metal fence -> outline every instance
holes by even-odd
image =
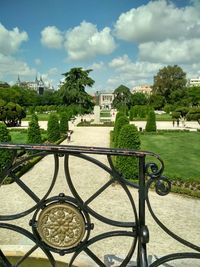
[[[163,175],[164,165],[162,159],[157,155],[153,153],[144,151],[137,151],[122,149],[114,149],[98,147],[51,145],[28,145],[0,144],[0,151],[9,151],[12,156],[12,163],[3,170],[0,179],[1,184],[5,182],[5,179],[11,179],[36,203],[30,208],[22,212],[15,214],[2,215],[0,211],[0,229],[5,229],[16,232],[31,240],[34,244],[30,250],[18,260],[18,264],[12,265],[2,250],[0,250],[0,258],[3,265],[7,267],[16,266],[20,266],[36,249],[40,248],[46,255],[51,266],[56,266],[55,253],[60,255],[71,254],[71,259],[67,266],[72,266],[81,252],[85,253],[99,266],[104,267],[113,266],[113,257],[108,256],[101,260],[90,247],[105,239],[115,237],[128,237],[132,239],[132,244],[129,250],[122,260],[118,258],[119,266],[155,267],[160,266],[172,260],[184,259],[189,258],[200,259],[200,247],[185,240],[167,228],[159,219],[154,212],[150,202],[149,195],[150,188],[154,188],[157,194],[164,196],[170,192],[171,186],[170,181]],[[102,169],[110,175],[108,181],[86,200],[83,200],[73,182],[73,178],[70,173],[69,160],[70,155],[88,161]],[[127,222],[114,220],[110,218],[98,213],[98,211],[91,208],[90,204],[95,200],[109,187],[116,183],[125,191],[130,203],[135,218]],[[41,198],[27,186],[19,176],[19,170],[34,158],[43,158],[48,155],[54,155],[54,173],[51,182],[45,195]],[[149,233],[148,226],[145,219],[146,213],[146,208],[149,210],[154,220],[168,235],[194,252],[177,253],[169,254],[158,259],[151,263],[148,260],[148,251]],[[138,182],[134,182],[124,179],[123,174],[118,171],[113,163],[113,158],[118,157],[133,157],[137,159],[138,173]],[[64,171],[67,184],[73,196],[65,195],[63,192],[50,198],[50,194],[57,180],[60,157],[64,158]],[[117,229],[100,234],[94,235],[95,227],[93,222],[93,218],[113,227]],[[24,217],[31,214],[32,217],[29,223],[29,230],[22,228],[16,224],[17,219]],[[138,191],[138,205],[136,206],[135,201],[130,191],[131,186]],[[107,159],[107,164],[103,163],[94,156],[96,155],[104,155]],[[17,157],[20,150],[27,154],[21,158]],[[1,202],[8,201],[1,198]],[[134,255],[136,262],[132,261]]]

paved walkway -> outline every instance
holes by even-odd
[[[152,206],[163,223],[182,237],[198,245],[200,244],[200,233],[199,229],[200,213],[200,200],[173,194],[163,197],[158,196],[154,192],[150,192],[150,197]],[[78,191],[81,197],[85,200],[109,179],[109,175],[99,168],[88,162],[74,157],[70,157],[70,169],[74,184]],[[130,204],[125,193],[119,185],[110,186],[110,187],[95,200],[91,203],[91,207],[99,213],[116,220],[129,221],[133,220],[133,215],[130,208]],[[163,255],[174,252],[190,251],[165,234],[156,224],[147,211],[146,225],[147,223],[150,233],[150,242],[148,245],[148,253],[151,255]],[[54,164],[53,161],[53,156],[48,156],[42,160],[31,170],[21,178],[39,197],[42,197],[46,191],[52,178]],[[0,187],[0,194],[1,198],[0,205],[1,214],[11,214],[21,212],[31,207],[34,203],[15,183],[10,185]],[[72,138],[71,145],[100,146],[105,147],[109,147],[109,133],[112,128],[106,127],[74,127],[74,131]],[[104,242],[100,242],[91,247],[102,259],[108,254],[125,255],[132,242],[127,238],[115,238]],[[1,229],[0,232],[0,244],[29,244],[29,242],[20,236]],[[56,185],[51,195],[56,195],[62,192],[67,195],[71,195],[66,182],[63,170],[63,158],[61,158],[60,169]],[[102,232],[115,229],[110,227],[92,218],[95,227],[92,232],[92,236]],[[25,218],[17,220],[17,224],[30,230],[28,223],[32,215]],[[138,205],[137,196],[137,190],[130,189],[137,206]],[[107,159],[103,156],[94,156],[99,159],[107,165]],[[189,266],[199,267],[198,262]],[[66,140],[63,144],[67,144]]]

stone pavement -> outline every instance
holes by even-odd
[[[152,190],[150,193],[150,199],[156,214],[164,224],[181,237],[197,245],[200,245],[200,233],[199,229],[200,213],[200,200],[173,194],[172,193],[164,197],[158,196]],[[70,170],[73,182],[83,200],[86,200],[90,196],[109,179],[109,175],[99,168],[90,163],[78,158],[70,156]],[[91,203],[91,207],[101,214],[115,220],[129,221],[134,220],[129,201],[124,191],[119,185],[109,187],[96,199]],[[187,252],[191,251],[165,234],[153,220],[148,211],[147,212],[146,224],[148,225],[150,233],[150,242],[148,245],[148,254],[159,256],[177,252]],[[54,163],[53,156],[47,156],[21,178],[40,198],[44,195],[52,179]],[[21,212],[33,206],[34,202],[15,184],[0,187],[0,194],[1,198],[0,205],[1,214],[11,214]],[[109,139],[110,127],[77,127],[70,125],[74,131],[70,145],[96,146],[109,147]],[[102,260],[109,255],[115,255],[121,257],[126,254],[131,245],[129,238],[116,237],[96,243],[91,248]],[[31,243],[18,235],[5,230],[0,229],[0,245],[27,245]],[[57,182],[50,196],[57,195],[62,192],[67,195],[71,195],[65,179],[63,168],[63,158],[60,158],[61,162]],[[116,229],[116,227],[111,227],[100,222],[92,217],[91,219],[95,226],[91,234],[91,237],[103,232]],[[28,223],[33,214],[26,218],[18,219],[17,224],[30,230]],[[194,261],[191,266],[187,261],[185,265],[182,263],[178,265],[172,264],[167,266],[184,266],[200,267],[200,262]],[[130,191],[133,196],[136,203],[136,208],[138,205],[138,198],[137,190],[130,188]],[[107,159],[103,156],[99,155],[94,157],[107,164]],[[63,144],[69,144],[65,140]],[[88,263],[88,266],[95,266]]]

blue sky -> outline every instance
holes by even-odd
[[[149,1],[145,0],[76,0],[72,1],[68,0],[28,0],[0,0],[0,80],[6,81],[12,84],[17,80],[18,73],[22,81],[34,80],[36,75],[42,76],[45,81],[49,81],[56,87],[64,72],[68,71],[73,67],[80,67],[93,69],[90,75],[96,82],[90,91],[112,91],[122,83],[130,88],[146,83],[152,84],[154,75],[164,66],[178,64],[187,74],[187,78],[200,76],[200,0],[191,1],[181,0],[172,1],[162,0]]]

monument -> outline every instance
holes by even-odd
[[[100,113],[99,98],[99,93],[98,90],[95,94],[95,99],[94,114],[94,124],[100,124]]]

